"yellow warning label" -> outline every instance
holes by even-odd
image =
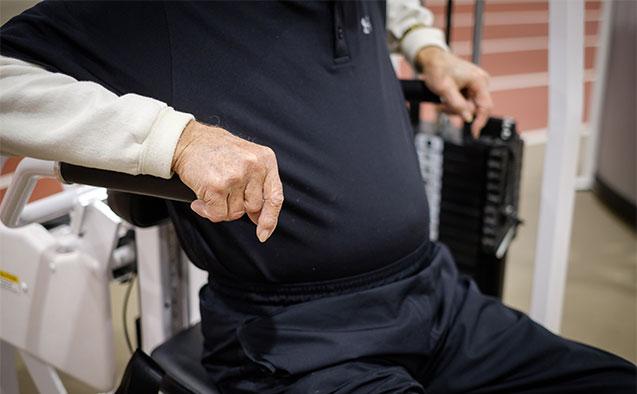
[[[20,283],[18,277],[7,272],[0,270],[0,289],[4,289],[20,295]]]
[[[13,282],[17,284],[19,283],[19,281],[18,277],[7,272],[0,270],[0,278],[8,281]]]

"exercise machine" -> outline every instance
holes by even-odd
[[[42,393],[67,393],[57,372],[62,371],[100,391],[110,391],[117,384],[109,286],[112,281],[132,281],[136,274],[139,283],[141,318],[138,345],[149,351],[198,318],[198,290],[207,280],[206,274],[188,262],[180,248],[171,225],[165,221],[149,227],[142,216],[133,225],[114,213],[108,205],[107,190],[100,187],[81,185],[64,185],[63,191],[26,205],[37,179],[44,177],[60,177],[65,164],[26,158],[17,167],[0,208],[0,309],[0,351],[1,365],[0,394],[18,394],[15,350],[19,353],[38,390]]]

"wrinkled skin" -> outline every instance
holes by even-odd
[[[473,136],[477,137],[479,132],[486,123],[493,106],[492,100],[488,88],[488,74],[479,67],[437,47],[425,47],[417,54],[416,61],[422,71],[423,79],[431,91],[437,94],[441,97],[443,111],[461,116],[465,121],[470,122],[473,118],[472,131]]]
[[[283,192],[275,154],[270,148],[250,142],[235,136],[221,128],[208,126],[191,120],[184,130],[177,145],[173,159],[172,168],[180,177],[183,182],[195,192],[198,198],[190,206],[198,214],[214,222],[229,221],[238,219],[247,213],[249,217],[257,226],[256,234],[261,242],[265,242],[274,231],[283,202]]]

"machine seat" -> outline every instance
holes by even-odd
[[[166,200],[150,196],[135,194],[112,190],[108,190],[108,198],[107,202],[112,211],[126,221],[138,227],[150,227],[158,224],[168,219],[169,215],[166,203]]]
[[[209,378],[207,373],[201,364],[201,354],[203,347],[203,338],[200,325],[199,323],[180,332],[159,346],[151,353],[151,357],[162,367],[166,374],[179,383],[191,392],[201,394],[220,394],[215,385]]]
[[[137,356],[135,362],[129,363],[133,376],[144,378],[122,385],[117,393],[132,393],[139,394],[141,390],[137,385],[143,388],[143,392],[156,392],[160,385],[163,392],[170,394],[220,394],[215,385],[209,378],[200,361],[203,347],[203,337],[199,323],[178,333],[156,348],[151,355],[152,360],[142,353]],[[135,226],[142,227],[150,227],[168,219],[168,213],[165,200],[154,197],[109,190],[108,195],[108,204],[116,214]]]

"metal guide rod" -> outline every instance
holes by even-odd
[[[445,37],[447,45],[450,46],[451,42],[451,38],[452,18],[453,0],[448,0],[446,10],[446,26]]]
[[[484,0],[476,0],[474,7],[474,19],[473,32],[472,55],[472,62],[477,65],[480,65],[480,54],[481,56],[480,48],[482,36],[483,15],[484,11]]]
[[[538,228],[530,313],[532,318],[554,332],[560,332],[571,233],[575,188],[575,178],[582,117],[584,6],[583,0],[551,0],[549,4],[549,96],[548,137],[543,169],[540,211]]]

